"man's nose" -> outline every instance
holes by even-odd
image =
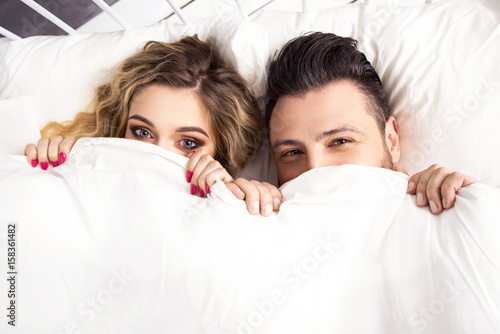
[[[320,155],[313,153],[308,153],[307,160],[307,170],[309,170],[323,166],[323,163]]]

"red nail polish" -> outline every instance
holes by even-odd
[[[48,168],[48,163],[46,162],[42,162],[40,165],[42,169],[43,170],[47,170]]]
[[[199,193],[200,197],[204,197],[204,195],[205,195],[203,190],[199,187],[198,190],[199,188]]]
[[[197,187],[193,185],[191,185],[191,194],[194,195],[195,195],[197,191]]]
[[[31,162],[31,166],[34,168],[36,168],[38,164],[38,163],[37,159],[32,159]]]
[[[59,166],[59,162],[57,161],[52,161],[51,164],[52,162],[53,167],[55,167]]]
[[[187,182],[190,183],[192,178],[193,173],[191,171],[187,171],[186,178]]]
[[[63,164],[66,160],[66,154],[63,152],[61,152],[60,155],[60,163]]]
[[[208,184],[206,186],[206,194],[208,195],[210,192],[210,188]]]

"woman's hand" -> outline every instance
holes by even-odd
[[[35,168],[39,163],[43,171],[44,170],[48,170],[48,163],[52,163],[53,167],[56,167],[65,162],[76,140],[72,135],[64,138],[60,136],[55,136],[50,139],[45,138],[41,138],[36,146],[33,144],[28,144],[25,149],[25,153],[31,166]]]
[[[427,169],[412,176],[409,180],[407,193],[412,194],[417,194],[416,199],[417,206],[422,207],[429,205],[432,213],[437,214],[441,213],[445,209],[449,209],[455,205],[456,193],[461,188],[477,182],[474,178],[462,174],[436,164],[431,166]]]
[[[215,184],[218,179],[226,183],[234,181],[231,176],[219,162],[215,160],[201,148],[195,151],[191,151],[188,155],[189,160],[187,166],[186,179],[188,183],[191,183],[191,194],[194,195],[198,193],[200,197],[204,197],[210,192],[210,188]]]

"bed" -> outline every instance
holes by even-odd
[[[56,36],[36,36],[23,39],[0,39],[0,268],[0,303],[3,309],[1,333],[500,333],[500,174],[500,139],[497,128],[500,123],[500,6],[493,0],[381,1],[339,1],[328,9],[324,2],[298,2],[289,10],[277,1],[257,10],[244,7],[252,2],[219,2],[233,8],[218,16],[166,20],[124,30]],[[263,106],[267,65],[274,54],[287,40],[309,31],[325,31],[355,38],[378,72],[401,130],[402,164],[411,174],[437,163],[472,176],[481,182],[460,190],[455,208],[437,216],[414,205],[414,197],[406,194],[407,176],[387,170],[349,165],[315,169],[280,187],[285,199],[281,210],[268,218],[247,214],[244,203],[234,198],[221,182],[215,185],[208,199],[191,196],[183,176],[187,159],[148,144],[116,138],[84,138],[77,142],[66,164],[46,172],[30,167],[23,154],[25,144],[38,141],[40,126],[50,120],[65,121],[86,106],[96,85],[104,81],[114,65],[150,40],[173,41],[190,34],[214,40],[221,53],[246,78]],[[278,184],[266,144],[241,175]]]

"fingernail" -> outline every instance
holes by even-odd
[[[66,154],[63,152],[61,152],[60,155],[60,159],[59,159],[61,164],[63,164],[66,160]]]
[[[206,186],[206,194],[208,195],[210,192],[210,188],[208,184]]]
[[[443,208],[447,208],[447,202],[445,198],[442,199]]]
[[[187,182],[190,183],[192,178],[193,173],[191,171],[187,171],[186,178]]]
[[[272,211],[273,213],[273,208],[271,204],[269,204],[265,206],[264,211],[265,215],[267,216],[271,215]]]
[[[31,162],[31,166],[34,168],[36,168],[38,164],[38,163],[37,159],[32,159]]]
[[[189,158],[196,152],[193,150],[189,152],[187,156]]]
[[[408,186],[407,191],[412,191],[410,190],[414,189],[415,185],[414,182],[409,182]]]
[[[46,162],[42,162],[40,165],[42,169],[43,170],[47,170],[48,168],[48,163]]]
[[[204,194],[205,196],[203,189],[202,191],[201,187],[198,187],[200,197],[204,197]]]
[[[59,166],[59,162],[57,161],[52,161],[51,164],[52,162],[53,167],[55,167]]]
[[[252,208],[252,212],[256,214],[259,213],[259,202],[254,202]]]
[[[416,198],[417,202],[417,205],[419,205],[423,203],[423,197],[422,193],[418,193],[417,196],[417,200]]]
[[[438,208],[436,204],[437,203],[435,203],[432,201],[430,201],[430,207],[432,212],[435,213],[437,212]]]
[[[275,211],[279,210],[279,209],[281,202],[278,198],[274,198],[273,200],[274,208]]]
[[[194,195],[195,195],[197,191],[197,187],[193,185],[191,185],[191,194]]]

